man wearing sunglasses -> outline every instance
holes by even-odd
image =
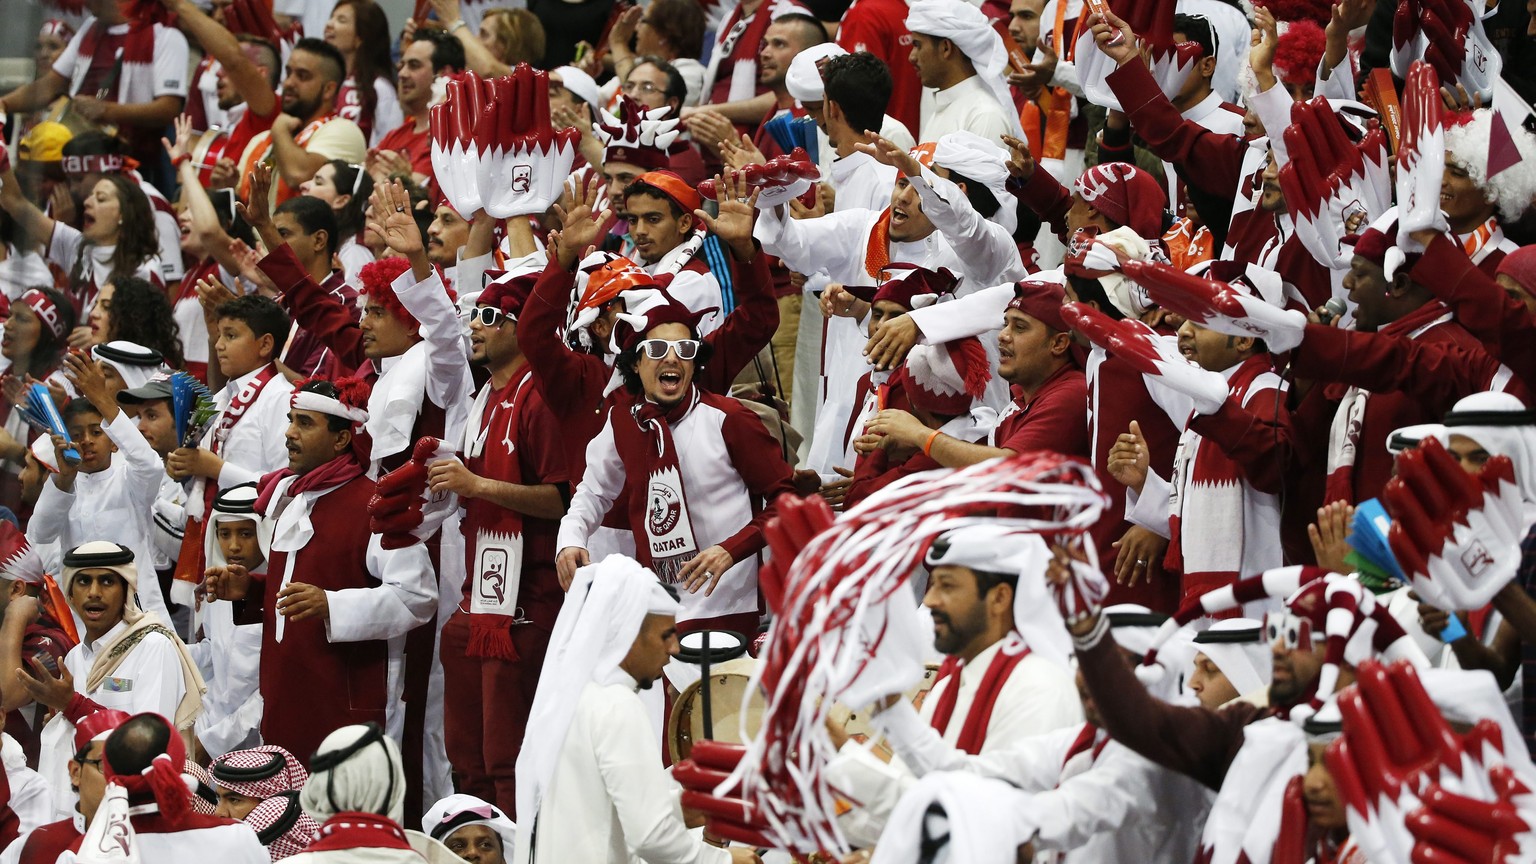
[[[432,493],[456,492],[462,507],[466,573],[460,601],[442,631],[440,653],[445,685],[444,721],[447,752],[460,790],[495,803],[507,812],[515,811],[515,768],[546,651],[564,596],[555,573],[556,531],[570,494],[560,426],[532,381],[532,372],[519,347],[516,324],[538,274],[501,273],[479,296],[469,322],[471,364],[489,370],[490,378],[475,396],[459,458],[441,460],[430,466],[428,479]]]
[[[641,315],[622,315],[616,333],[623,347],[616,364],[634,404],[609,412],[607,423],[588,447],[589,465],[560,528],[558,566],[562,585],[569,585],[576,569],[589,563],[588,539],[614,504],[625,498],[638,560],[665,581],[685,589],[678,618],[680,632],[716,628],[754,635],[758,625],[757,577],[758,553],[766,543],[761,528],[774,515],[776,498],[792,491],[792,471],[762,421],[738,400],[700,389],[694,379],[713,352],[699,337],[698,326],[702,315],[669,298]]]

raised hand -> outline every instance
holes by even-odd
[[[178,164],[183,156],[190,157],[194,144],[194,135],[191,118],[186,114],[181,114],[174,120],[175,136],[174,142],[162,137],[161,142],[168,156],[174,165]]]
[[[1110,474],[1117,482],[1140,493],[1147,479],[1149,470],[1149,451],[1138,422],[1133,420],[1130,424],[1127,432],[1118,436],[1109,453],[1107,467]]]
[[[367,227],[384,240],[390,249],[408,259],[424,254],[424,244],[419,225],[411,212],[409,195],[397,180],[375,187],[369,201],[367,216]]]
[[[720,157],[725,166],[732,170],[740,170],[751,164],[758,164],[766,162],[767,158],[760,149],[755,146],[749,137],[743,134],[738,141],[728,136],[720,140]]]
[[[1394,521],[1387,535],[1394,554],[1421,600],[1447,611],[1472,610],[1486,605],[1515,575],[1521,559],[1520,545],[1525,533],[1522,498],[1515,480],[1513,465],[1505,455],[1491,458],[1477,477],[1467,474],[1436,438],[1427,438],[1415,449],[1405,451],[1397,457],[1397,476],[1389,481],[1382,494],[1383,505]]]
[[[918,176],[921,172],[921,165],[909,152],[875,133],[869,142],[854,143],[855,149],[870,156],[880,163],[897,168],[901,175],[909,177]]]
[[[1053,559],[1047,569],[1046,577],[1064,622],[1076,633],[1098,618],[1110,589],[1109,583],[1097,566],[1093,565],[1088,547],[1080,542],[1073,548],[1058,545],[1053,548]]]
[[[236,208],[243,219],[258,231],[271,223],[270,208],[270,197],[272,168],[264,163],[258,163],[252,167],[249,202],[236,202]]]
[[[571,208],[565,209],[556,204],[555,211],[562,224],[561,229],[553,235],[555,239],[554,250],[563,267],[570,269],[583,257],[585,250],[594,244],[600,232],[602,223],[611,215],[608,209],[596,210],[603,198],[599,193],[602,183],[601,177],[594,174],[583,184],[579,184],[572,197]]]
[[[1003,135],[1002,140],[1009,150],[1009,158],[1006,164],[1011,177],[1021,180],[1027,180],[1032,176],[1035,169],[1035,160],[1029,148],[1027,141],[1008,135]]]

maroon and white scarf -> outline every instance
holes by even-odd
[[[1234,581],[1246,573],[1260,572],[1281,565],[1278,542],[1271,543],[1276,556],[1271,564],[1254,570],[1244,566],[1253,557],[1254,547],[1268,543],[1270,538],[1255,536],[1246,529],[1279,523],[1279,497],[1256,490],[1247,480],[1240,465],[1213,442],[1208,442],[1186,422],[1174,462],[1171,489],[1170,537],[1166,565],[1171,572],[1183,573],[1183,591],[1185,599]],[[1238,405],[1245,406],[1253,395],[1264,390],[1285,389],[1285,382],[1273,372],[1270,354],[1252,356],[1239,365],[1228,380],[1229,392]],[[1181,529],[1186,521],[1201,528],[1188,534]]]
[[[979,754],[985,742],[988,725],[1000,693],[1015,668],[1031,651],[1019,641],[1017,634],[1011,633],[1004,644],[993,656],[974,696],[955,746],[970,755]],[[961,686],[961,672],[965,663],[952,655],[941,664],[936,683],[950,679],[949,684],[940,695],[931,721],[933,727],[941,736],[945,734],[956,707]]]
[[[256,401],[264,387],[275,377],[277,372],[275,364],[269,363],[242,386],[232,397],[229,404],[221,414],[211,440],[212,453],[219,454],[234,426]]]
[[[648,565],[664,583],[677,583],[679,569],[699,551],[692,525],[672,427],[683,420],[698,405],[699,395],[696,387],[690,386],[689,392],[678,404],[666,409],[645,399],[631,407],[632,417],[654,449],[654,457],[648,460],[653,466],[646,480],[645,516],[641,523],[647,543],[638,551],[650,559]]]
[[[465,516],[462,525],[468,558],[468,576],[473,580],[470,589],[468,656],[517,660],[518,656],[511,635],[517,607],[524,553],[523,516],[517,511],[479,499],[464,500]],[[530,389],[531,369],[526,365],[500,390],[487,383],[474,400],[464,448],[464,462],[472,473],[519,485],[524,481],[513,438]]]

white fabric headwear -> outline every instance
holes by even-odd
[[[145,386],[155,377],[163,373],[165,368],[161,355],[157,352],[135,343],[121,340],[115,340],[90,349],[93,359],[110,366],[118,372],[125,384],[125,389],[135,389]],[[137,363],[127,358],[141,358]]]
[[[58,464],[57,455],[50,436],[39,436],[30,444],[30,449],[34,457],[51,473],[57,473],[61,470]]]
[[[827,58],[846,55],[848,52],[834,42],[827,42],[804,49],[794,57],[786,73],[785,86],[792,97],[802,103],[823,101],[825,97],[824,86],[818,63]]]
[[[227,563],[217,537],[217,525],[226,522],[251,521],[255,523],[259,547],[264,558],[270,555],[272,532],[272,522],[255,511],[255,503],[258,496],[257,485],[251,482],[226,489],[215,498],[208,520],[208,529],[205,533],[205,558],[208,567],[224,567]]]
[[[1203,632],[1207,634],[1251,632],[1255,635],[1252,641],[1228,641],[1196,642],[1193,647],[1198,652],[1205,654],[1227,678],[1240,697],[1267,688],[1271,679],[1272,667],[1270,647],[1264,643],[1262,636],[1262,623],[1251,619],[1238,618],[1218,621]]]
[[[1433,437],[1444,440],[1444,424],[1434,423],[1432,424],[1416,424],[1396,429],[1386,438],[1386,447],[1390,455],[1395,456],[1406,450],[1415,448],[1427,438]]]
[[[1011,233],[1017,226],[1015,199],[1007,190],[1006,185],[1009,176],[1006,165],[1009,155],[1000,145],[966,130],[960,130],[941,136],[936,143],[933,155],[934,164],[967,177],[986,186],[1000,204],[999,209],[992,218]]]
[[[572,66],[562,66],[552,71],[560,76],[560,84],[567,90],[590,106],[595,111],[601,107],[603,101],[598,87],[594,79],[588,73]]]
[[[1113,270],[1099,279],[1107,297],[1125,317],[1137,319],[1155,306],[1144,288],[1118,271],[1118,258],[1107,249],[1098,249],[1100,245],[1112,247],[1130,258],[1140,260],[1153,260],[1152,246],[1127,225],[1099,234],[1094,239],[1094,247],[1089,250],[1084,264],[1095,269]]]
[[[527,725],[527,733],[517,763],[517,810],[522,816],[525,832],[535,824],[542,796],[549,787],[581,693],[588,682],[603,684],[623,682],[628,676],[619,667],[635,641],[647,614],[676,615],[680,603],[666,591],[654,573],[630,558],[615,554],[578,570],[564,600],[551,636]]]
[[[300,803],[306,813],[320,823],[341,812],[361,812],[386,817],[399,824],[403,821],[406,785],[401,751],[397,743],[374,724],[345,726],[330,733],[322,742],[311,761],[311,773],[300,794]]]
[[[961,862],[968,864],[1011,864],[1017,860],[1016,849],[1034,834],[1033,821],[1027,818],[1029,799],[1020,789],[1004,781],[960,771],[937,771],[926,774],[902,794],[873,851],[872,864],[917,864],[922,861]],[[939,841],[941,851],[930,859],[927,845]]]
[[[445,843],[461,828],[476,825],[488,826],[501,840],[504,859],[511,859],[516,841],[516,826],[500,808],[476,796],[461,793],[447,796],[432,806],[422,818],[423,831],[435,839]]]
[[[1180,674],[1164,674],[1151,682],[1141,679],[1150,693],[1160,699],[1171,702],[1179,698],[1193,661],[1192,634],[1188,628],[1180,628],[1159,650],[1159,662],[1171,670],[1187,670]],[[1135,604],[1118,604],[1104,608],[1103,613],[1111,623],[1110,635],[1119,647],[1139,657],[1144,656],[1155,645],[1161,624],[1148,619],[1146,625],[1119,623],[1115,620],[1136,616],[1154,616],[1166,620],[1168,616],[1153,612],[1147,607]]]
[[[1050,551],[1039,535],[1014,531],[1004,526],[984,523],[948,532],[936,541],[926,557],[927,566],[959,566],[984,572],[1016,575],[1013,610],[1015,628],[1031,651],[1064,668],[1069,668],[1072,651],[1071,639],[1045,586],[1044,574],[1051,557]]]
[[[909,32],[950,40],[971,62],[981,81],[996,99],[1011,127],[1011,134],[1021,138],[1022,129],[1004,73],[1007,62],[1007,53],[1001,37],[978,7],[962,0],[912,0],[905,23]]]
[[[1473,440],[1492,455],[1503,455],[1511,460],[1525,507],[1528,521],[1536,517],[1536,423],[1531,422],[1526,406],[1515,396],[1500,392],[1482,392],[1465,397],[1455,403],[1438,436],[1448,446],[1450,435],[1461,435]],[[1476,422],[1478,418],[1466,416],[1472,412],[1486,412],[1492,414],[1511,414],[1511,425],[1483,425]]]
[[[98,540],[85,543],[68,550],[63,558],[61,587],[66,597],[72,596],[73,580],[81,572],[87,570],[109,570],[118,574],[126,582],[125,602],[123,614],[124,623],[132,625],[145,614],[137,599],[138,572],[134,560],[132,550],[111,541]],[[90,561],[97,556],[107,559],[114,559],[111,563]]]

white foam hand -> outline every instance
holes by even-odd
[[[1374,221],[1390,207],[1392,191],[1386,161],[1388,157],[1386,137],[1379,128],[1370,130],[1358,143],[1352,142],[1325,96],[1293,105],[1291,126],[1282,134],[1289,152],[1307,155],[1311,158],[1291,160],[1280,169],[1278,178],[1294,220],[1298,238],[1318,262],[1332,269],[1347,270],[1354,251],[1344,241],[1351,233],[1351,219],[1356,226]]]
[[[493,97],[486,106],[477,131],[482,139],[493,144],[494,158],[490,160],[481,180],[486,213],[499,219],[544,213],[558,197],[574,160],[581,133],[576,127],[554,130],[550,121],[547,73],[519,63],[512,75],[491,81]]]
[[[1178,350],[1175,340],[1161,336],[1140,322],[1128,320],[1117,321],[1091,307],[1075,303],[1063,305],[1063,316],[1069,325],[1116,357],[1125,360],[1142,373],[1148,385],[1165,387],[1190,397],[1198,414],[1212,414],[1219,410],[1228,397],[1227,381],[1221,374],[1205,370],[1186,359]]]
[[[1490,458],[1479,476],[1468,475],[1436,438],[1428,438],[1417,448],[1403,452],[1396,461],[1396,475],[1383,490],[1383,505],[1394,520],[1387,537],[1402,570],[1410,576],[1415,592],[1428,604],[1450,612],[1483,608],[1516,574],[1521,558],[1520,545],[1525,533],[1523,502],[1508,456]]]
[[[450,78],[445,87],[446,99],[432,108],[429,117],[429,132],[432,142],[431,152],[434,174],[446,200],[468,219],[482,208],[480,185],[481,160],[482,156],[476,134],[476,127],[485,108],[489,83],[471,72]]]
[[[1150,262],[1128,261],[1122,267],[1123,272],[1145,288],[1156,303],[1209,329],[1229,335],[1264,339],[1269,349],[1277,353],[1289,352],[1301,344],[1307,322],[1305,315],[1297,311],[1280,309],[1260,298],[1223,283],[1186,273],[1168,265]]]
[[[759,193],[756,206],[760,209],[777,207],[805,193],[820,176],[819,170],[803,148],[796,147],[790,154],[780,155],[764,163],[747,165],[736,171],[729,172],[731,179],[745,178],[749,192],[756,189]],[[705,180],[699,187],[699,193],[706,198],[716,201],[719,191],[714,180]]]
[[[1448,224],[1440,208],[1440,194],[1444,173],[1445,144],[1441,118],[1440,79],[1430,64],[1416,60],[1409,70],[1402,101],[1403,117],[1401,125],[1396,184],[1399,215],[1398,246],[1406,252],[1422,251],[1422,246],[1409,237],[1414,232],[1429,229],[1447,231]]]

